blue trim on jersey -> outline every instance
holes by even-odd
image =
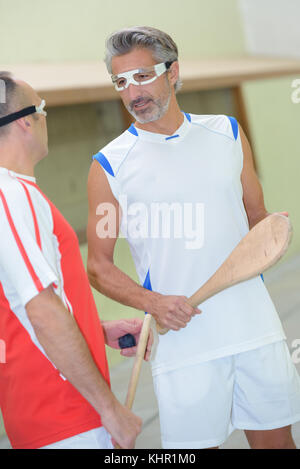
[[[150,279],[150,271],[148,270],[143,286],[145,288],[151,291],[152,291],[152,287]]]
[[[189,122],[191,122],[191,118],[190,114],[184,112],[185,115]]]
[[[100,152],[93,156],[93,160],[97,160],[100,164],[110,175],[115,176],[115,175],[111,166],[109,162],[103,153]]]
[[[134,125],[135,124],[131,124],[131,125],[128,129],[129,132],[136,136],[138,136],[138,134],[137,130]]]
[[[260,274],[261,277],[264,283],[264,279],[263,274]]]
[[[238,134],[238,124],[237,120],[233,117],[229,116],[227,116],[230,121],[232,128],[233,133],[235,140],[237,140]]]
[[[143,287],[151,291],[152,291],[152,287],[150,279],[150,273],[149,268],[144,282],[143,285]],[[147,312],[144,313],[147,314]]]
[[[167,141],[171,139],[173,139],[179,137],[179,134],[176,134],[176,135],[168,137],[165,138],[166,142]]]

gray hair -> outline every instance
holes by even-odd
[[[112,69],[111,64],[113,56],[119,56],[130,52],[133,48],[137,47],[149,49],[153,52],[153,56],[157,63],[164,62],[172,62],[178,60],[178,50],[176,44],[170,36],[162,31],[151,27],[143,26],[139,26],[135,27],[127,28],[115,32],[109,36],[106,42],[105,61],[108,72],[112,75]],[[183,86],[179,78],[175,84],[175,93]]]

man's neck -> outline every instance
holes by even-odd
[[[32,161],[24,155],[21,148],[18,148],[11,145],[6,145],[0,144],[0,167],[3,167],[9,170],[22,175],[34,177],[34,166]]]
[[[179,107],[177,101],[174,100],[174,102],[171,102],[169,108],[165,114],[162,118],[156,121],[144,124],[138,123],[140,122],[135,122],[135,126],[143,130],[155,133],[166,135],[173,135],[176,131],[182,124],[184,120],[184,116]]]

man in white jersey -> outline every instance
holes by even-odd
[[[29,85],[4,72],[0,76],[1,84],[5,85],[5,102],[0,104],[0,337],[6,346],[6,358],[0,364],[0,405],[7,434],[13,448],[24,449],[46,448],[77,449],[97,449],[112,448],[112,441],[123,448],[133,448],[141,427],[141,420],[118,401],[111,391],[105,344],[118,349],[118,337],[131,333],[138,339],[142,323],[140,319],[121,320],[100,322],[86,272],[83,265],[75,232],[57,209],[38,187],[34,175],[34,169],[37,163],[47,155],[48,149],[45,104]],[[133,356],[136,347],[123,349],[123,356]],[[146,358],[148,359],[151,346],[150,340]]]
[[[230,288],[214,296],[201,305],[201,311],[188,305],[187,300],[218,268],[251,227],[267,216],[262,190],[254,169],[250,146],[241,128],[233,117],[221,115],[193,115],[180,111],[175,95],[180,85],[177,47],[168,34],[150,27],[134,27],[113,33],[106,42],[106,65],[122,101],[135,120],[129,129],[98,152],[93,158],[88,181],[89,201],[88,239],[89,247],[88,271],[91,284],[98,290],[119,302],[151,313],[159,324],[172,330],[158,338],[156,353],[151,363],[160,415],[163,448],[215,448],[224,442],[234,428],[244,429],[251,448],[295,448],[290,425],[300,419],[300,380],[289,354],[283,330],[275,308],[260,276]],[[119,229],[129,242],[141,286],[114,265],[113,256]]]

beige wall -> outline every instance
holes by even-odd
[[[171,34],[180,46],[180,55],[186,57],[220,55],[240,55],[244,49],[244,40],[236,0],[192,0],[152,1],[131,0],[127,2],[119,0],[110,1],[92,0],[35,0],[0,0],[0,10],[1,24],[0,31],[1,63],[91,60],[101,60],[104,53],[104,41],[108,34],[121,27],[145,24],[164,29]]]
[[[263,186],[266,204],[269,211],[288,211],[293,225],[294,231],[292,242],[286,258],[300,252],[300,212],[299,208],[300,190],[298,179],[300,172],[300,104],[294,104],[291,98],[292,90],[291,85],[293,77],[247,83],[244,87],[250,121],[256,146],[260,173],[260,179]]]

